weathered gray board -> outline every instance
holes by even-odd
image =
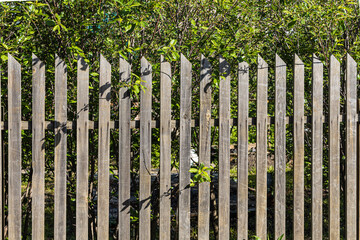
[[[119,96],[119,239],[130,240],[130,188],[131,184],[130,179],[130,165],[131,157],[130,153],[131,149],[131,131],[130,127],[131,115],[131,108],[130,93],[128,88],[125,84],[129,84],[131,80],[131,66],[125,59],[121,57],[120,60],[120,82],[125,85],[120,89]]]
[[[294,239],[304,239],[304,64],[296,54],[294,60],[294,123],[293,130],[294,144],[293,148],[294,152],[294,195],[293,206],[294,210],[293,217],[293,229]]]
[[[170,233],[171,221],[171,84],[172,80],[171,71],[171,66],[169,62],[165,62],[162,58],[161,62],[160,85],[160,155],[160,231],[159,235],[160,239],[169,240],[171,239]]]
[[[139,228],[141,229],[139,232],[139,239],[142,240],[150,239],[151,235],[151,213],[150,209],[151,193],[151,130],[152,108],[152,67],[148,61],[143,57],[141,59],[141,73],[142,85],[145,90],[141,90],[140,99],[140,189],[139,198],[140,202],[139,217]]]
[[[317,56],[313,55],[312,78],[312,107],[313,105],[312,113],[313,111],[312,118],[312,215],[312,239],[322,239],[322,226],[323,218],[322,220],[323,188],[322,166],[323,148],[323,81],[323,65]]]
[[[55,133],[55,193],[54,200],[55,204],[54,215],[54,240],[66,240],[66,211],[64,211],[66,208],[66,183],[67,149],[67,130],[66,126],[67,122],[67,67],[64,61],[59,58],[59,56],[55,56],[55,125],[54,129]]]
[[[32,182],[33,180],[32,189],[32,239],[44,239],[45,229],[45,64],[39,60],[34,54],[32,57],[32,74],[33,72],[32,80],[33,84],[32,89],[33,98],[32,107],[33,114],[32,119],[33,122],[32,127],[32,163],[33,171]]]
[[[109,239],[109,169],[110,147],[110,111],[111,89],[111,66],[109,62],[101,54],[100,59],[100,72],[99,79],[100,77],[99,98],[99,110],[102,114],[99,114],[99,127],[98,170],[98,212],[102,214],[98,214],[98,230],[97,235],[98,239]]]
[[[257,134],[256,141],[257,146],[256,167],[256,235],[262,239],[266,239],[267,235],[267,110],[268,70],[268,66],[266,62],[258,55],[258,63],[257,86],[257,111],[257,121],[256,130]]]
[[[238,181],[237,204],[237,239],[239,240],[248,239],[248,120],[249,98],[249,65],[245,62],[239,64],[238,69],[238,137]]]
[[[79,58],[77,64],[77,125],[76,129],[77,143],[77,165],[76,188],[76,239],[88,239],[88,168],[89,146],[88,114],[89,112],[89,67],[83,58]]]

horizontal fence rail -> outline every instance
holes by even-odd
[[[218,66],[219,84],[217,103],[213,103],[213,69],[208,59],[201,55],[199,74],[193,72],[193,64],[182,54],[180,58],[179,93],[180,119],[172,119],[172,86],[175,75],[170,63],[161,58],[160,71],[160,112],[159,119],[153,119],[153,95],[156,91],[153,78],[157,73],[144,56],[140,60],[141,90],[138,105],[140,109],[139,118],[131,119],[132,104],[130,89],[132,70],[131,64],[121,57],[119,61],[120,66],[119,119],[111,119],[112,92],[112,67],[102,54],[100,59],[98,103],[99,119],[95,121],[89,119],[90,96],[89,91],[89,79],[90,66],[82,57],[77,61],[76,121],[68,119],[68,89],[69,83],[67,65],[59,56],[55,56],[54,100],[55,120],[46,120],[45,109],[45,64],[33,54],[32,77],[32,121],[24,121],[21,116],[22,86],[21,66],[13,56],[8,55],[7,122],[2,115],[0,121],[1,126],[0,138],[8,143],[0,148],[2,159],[7,146],[7,167],[1,164],[0,193],[1,214],[0,219],[0,239],[20,239],[22,232],[22,130],[32,130],[31,234],[33,239],[45,239],[46,165],[45,159],[46,151],[47,131],[54,132],[54,226],[53,233],[54,239],[67,239],[69,219],[67,209],[69,187],[74,187],[76,192],[75,239],[90,239],[90,231],[96,231],[97,239],[110,239],[111,211],[110,197],[112,176],[116,175],[117,187],[117,238],[122,239],[161,239],[208,239],[216,233],[219,239],[246,239],[250,238],[249,229],[254,228],[252,233],[261,239],[286,237],[296,239],[304,239],[309,235],[313,239],[339,239],[343,235],[348,239],[356,239],[359,226],[359,206],[358,188],[359,178],[358,129],[360,118],[357,94],[357,63],[347,54],[343,72],[341,64],[333,55],[330,59],[328,77],[329,81],[325,82],[324,65],[315,54],[312,58],[311,116],[305,116],[305,65],[298,56],[294,55],[293,82],[293,116],[286,116],[287,108],[288,66],[279,56],[275,55],[274,82],[270,84],[270,67],[259,55],[256,72],[256,117],[250,117],[249,91],[251,74],[249,64],[245,62],[236,65],[237,77],[232,74],[232,66],[220,55]],[[96,188],[96,227],[89,223],[89,194],[91,182],[89,175],[89,152],[97,149]],[[256,185],[254,189],[249,188],[249,126],[254,126],[256,133]],[[69,150],[68,138],[71,132],[76,132],[76,186],[70,186],[67,167]],[[158,128],[160,164],[159,186],[154,185],[152,162],[153,135]],[[118,130],[116,154],[118,173],[110,172],[112,130]],[[193,117],[193,88],[195,75],[199,75],[199,116]],[[269,150],[273,147],[274,156],[274,192],[269,191]],[[237,152],[236,190],[234,193],[230,174],[233,149]],[[193,180],[195,166],[203,166],[201,174],[212,178],[194,185]],[[139,137],[139,162],[133,163],[133,139],[135,132]],[[237,118],[231,118],[231,111],[233,83],[236,83]],[[194,128],[200,129],[197,137],[199,161],[193,166]],[[269,89],[273,86],[275,92],[273,116],[269,116]],[[173,133],[176,128],[178,132],[178,158],[173,160]],[[97,130],[97,147],[90,146],[89,130]],[[311,188],[306,189],[305,167],[310,168]],[[292,142],[292,159],[289,159],[287,144],[290,138]],[[232,128],[237,130],[235,149],[231,137]],[[311,205],[306,213],[305,196],[311,196]],[[325,159],[328,172],[328,185],[324,185]],[[289,191],[287,170],[292,168],[291,185]],[[213,105],[218,106],[218,118],[212,117]],[[213,155],[214,128],[218,148]],[[133,178],[134,163],[138,164],[138,177]],[[290,206],[287,191],[294,192]],[[344,96],[340,95],[342,79],[344,79]],[[328,209],[323,209],[325,196],[328,200]],[[342,154],[341,141],[346,141],[345,148]],[[232,196],[235,196],[235,211],[232,207]],[[171,180],[174,174],[178,179],[176,184]],[[255,199],[255,206],[251,206],[250,198]],[[255,216],[250,216],[252,207],[255,209]],[[135,221],[139,230],[132,230]],[[305,158],[311,161],[307,167]],[[174,164],[179,169],[174,173]],[[215,159],[218,164],[213,170]],[[342,210],[345,220],[341,221]],[[305,144],[306,136],[310,146]],[[132,202],[137,202],[135,210]],[[342,102],[345,110],[341,112]],[[291,209],[291,218],[287,210]],[[134,192],[133,185],[138,186]],[[345,187],[341,188],[342,180]]]
[[[32,130],[32,121],[21,121],[20,126],[21,130]],[[99,129],[99,121],[94,121],[88,120],[88,129],[91,130],[95,129]],[[45,130],[54,130],[54,126],[56,125],[56,121],[44,121]],[[130,129],[140,128],[140,120],[130,120],[129,125]],[[76,130],[77,121],[67,121],[66,128],[70,130]],[[161,120],[150,120],[150,128],[160,128],[161,124]],[[247,117],[247,126],[256,126],[257,117]],[[109,125],[110,129],[120,129],[120,122],[110,120]],[[201,126],[201,119],[191,119],[190,123],[192,128]],[[180,120],[170,120],[170,125],[171,129],[180,127]],[[209,126],[214,127],[219,127],[219,119],[209,119]],[[286,116],[285,119],[285,125],[294,124],[294,116]],[[230,118],[229,121],[230,126],[238,126],[238,118]],[[341,115],[340,113],[338,117],[339,122],[347,122],[347,114]],[[267,116],[267,125],[275,124],[275,117]],[[312,116],[303,116],[303,123],[312,123]],[[2,130],[8,130],[8,122],[2,121],[0,126]],[[324,114],[321,121],[324,123],[329,123],[328,118]],[[360,114],[355,113],[355,122],[360,122]]]

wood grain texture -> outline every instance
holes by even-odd
[[[130,189],[131,185],[130,176],[130,166],[131,157],[130,153],[131,149],[131,131],[130,127],[131,115],[131,106],[130,93],[128,87],[125,86],[130,83],[131,79],[131,66],[126,60],[121,57],[120,60],[120,82],[125,85],[120,90],[119,95],[119,239],[130,240]]]
[[[187,60],[185,56],[181,54],[180,73],[180,153],[179,151],[180,156],[179,189],[178,212],[179,240],[190,240],[190,190],[189,186],[190,182],[190,160],[191,138],[191,117],[192,75],[192,67],[191,63]]]
[[[322,163],[323,155],[323,90],[323,65],[316,55],[313,55],[312,75],[312,104],[313,108],[312,123],[312,215],[312,239],[322,239],[322,216],[323,218],[322,209],[323,199],[322,195],[323,191]]]
[[[329,233],[330,239],[340,239],[340,123],[339,119],[340,109],[340,64],[338,60],[332,55],[330,58],[329,87],[329,156],[329,216],[330,220],[329,224]]]
[[[79,58],[77,64],[77,125],[76,129],[77,145],[77,164],[76,187],[76,239],[88,239],[88,182],[89,176],[88,172],[89,144],[88,116],[89,114],[89,67],[83,58]]]
[[[100,72],[99,79],[100,77],[99,96],[99,132],[98,165],[98,214],[98,231],[97,235],[98,239],[109,239],[109,191],[110,187],[109,176],[110,143],[110,112],[111,90],[111,64],[107,61],[103,55],[100,55]]]
[[[345,77],[346,83],[346,188],[345,192],[346,204],[346,239],[356,239],[357,235],[356,227],[357,228],[356,222],[357,220],[357,203],[356,205],[357,198],[356,194],[357,188],[357,175],[356,171],[357,163],[357,158],[356,154],[358,150],[357,149],[357,128],[356,124],[357,120],[357,114],[356,110],[357,106],[357,64],[351,56],[347,53],[346,62],[346,72]]]
[[[14,57],[8,54],[8,119],[9,123],[8,136],[9,137],[8,144],[8,188],[9,186],[8,195],[8,225],[9,229],[8,236],[10,240],[21,239],[21,221],[22,217],[21,192],[21,123],[21,67]]]
[[[219,72],[220,74],[219,101],[219,210],[219,239],[229,239],[230,223],[230,66],[224,58],[220,56]]]
[[[5,217],[4,210],[4,188],[5,190],[4,181],[4,168],[5,170],[4,164],[3,151],[3,147],[2,132],[0,129],[0,160],[1,158],[0,167],[0,239],[3,240],[4,238],[4,222]],[[1,81],[2,71],[0,67],[0,124],[2,121],[2,117],[3,111],[1,97]]]
[[[294,60],[294,125],[293,129],[294,143],[293,147],[294,155],[294,191],[293,210],[294,208],[293,217],[293,225],[294,239],[304,239],[304,181],[304,64],[296,54]]]
[[[151,209],[150,205],[151,201],[151,132],[152,104],[152,67],[148,61],[143,57],[141,59],[141,73],[142,85],[145,90],[141,90],[140,99],[140,190],[139,197],[140,195],[139,224],[139,240],[145,240],[150,239],[151,233]]]
[[[67,122],[67,67],[64,61],[57,55],[55,57],[55,125],[54,129],[55,133],[55,193],[54,200],[55,204],[54,215],[54,240],[66,240],[66,191],[67,147],[67,130],[66,126]]]
[[[171,209],[171,97],[171,84],[172,80],[171,71],[171,66],[169,62],[161,61],[160,86],[160,236],[159,234],[160,239],[169,240],[171,239],[170,232],[171,234],[171,217],[170,213]]]
[[[238,121],[237,125],[238,135],[238,175],[237,208],[237,239],[239,240],[248,239],[248,122],[249,100],[249,66],[247,62],[243,62],[238,65]]]
[[[277,239],[283,235],[283,239],[285,239],[286,221],[286,126],[285,122],[286,112],[286,65],[284,61],[276,54],[275,73],[275,239]]]
[[[32,121],[21,121],[21,130],[32,130]],[[140,120],[130,120],[130,129],[140,129]],[[99,129],[99,121],[88,121],[89,125],[89,130]],[[53,130],[55,125],[55,121],[45,121],[45,126],[46,130]],[[72,130],[76,130],[76,121],[68,121],[66,127],[68,129]],[[160,128],[160,118],[155,120],[151,120],[151,128]],[[256,126],[257,117],[248,117],[248,126]],[[119,120],[110,121],[110,129],[119,129]],[[190,120],[191,127],[200,127],[200,122],[198,118]],[[210,127],[219,127],[219,119],[210,119]],[[171,124],[172,128],[176,127],[180,127],[180,119],[171,120]],[[268,116],[267,120],[267,124],[270,125],[275,123],[275,116]],[[312,115],[307,115],[309,116],[304,116],[304,123],[311,124],[312,120]],[[1,121],[0,127],[3,131],[8,129],[8,122]],[[286,124],[293,124],[294,120],[293,116],[286,116]],[[238,118],[230,118],[230,126],[237,126]],[[346,122],[346,114],[342,114],[339,116],[340,122]],[[328,119],[323,116],[323,123],[328,122]]]
[[[257,125],[256,132],[257,130],[256,153],[257,151],[256,160],[256,226],[256,235],[262,239],[266,239],[267,235],[267,108],[268,66],[266,62],[259,56],[258,57],[257,91]]]
[[[200,83],[200,114],[199,118],[200,124],[199,135],[199,163],[203,163],[206,167],[210,167],[211,153],[211,128],[210,124],[211,116],[211,96],[212,92],[211,85],[211,66],[208,60],[202,55],[201,58]],[[198,240],[205,240],[209,239],[210,213],[210,182],[202,182],[204,183],[199,183],[198,190]]]
[[[33,121],[32,128],[32,166],[33,170],[32,183],[32,239],[44,239],[45,229],[45,156],[45,64],[33,54],[32,57],[32,109],[33,113],[32,120]]]

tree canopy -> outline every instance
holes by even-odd
[[[46,65],[46,120],[53,120],[54,67],[55,53],[65,60],[68,66],[68,83],[69,119],[76,120],[76,63],[79,55],[90,64],[90,118],[95,121],[98,115],[99,55],[103,54],[113,66],[112,119],[118,119],[118,90],[120,86],[118,68],[120,55],[132,64],[133,73],[130,87],[133,101],[132,116],[136,116],[139,110],[137,102],[141,86],[139,61],[143,55],[153,64],[154,74],[153,89],[154,107],[153,118],[157,118],[159,113],[159,70],[160,54],[172,63],[174,97],[172,101],[173,118],[179,118],[179,69],[180,53],[184,54],[192,63],[195,70],[199,70],[201,54],[208,58],[213,66],[214,76],[212,85],[215,90],[213,98],[213,117],[217,116],[217,91],[219,80],[217,67],[220,54],[232,65],[232,85],[236,85],[236,64],[243,61],[248,62],[254,71],[259,53],[273,68],[276,53],[288,64],[288,89],[292,91],[292,69],[294,54],[298,55],[305,63],[307,79],[305,85],[307,91],[311,89],[311,68],[312,54],[316,54],[324,64],[326,76],[331,53],[341,61],[348,52],[356,61],[360,61],[360,9],[357,1],[347,0],[336,1],[310,0],[256,0],[128,0],[38,0],[29,2],[12,2],[0,3],[0,64],[3,106],[6,106],[6,73],[8,53],[12,54],[21,64],[23,68],[22,89],[22,104],[23,120],[31,120],[31,57],[34,52]],[[69,202],[73,201],[75,194],[76,150],[75,141],[69,141],[69,177],[68,191]],[[31,182],[31,135],[23,132],[23,156],[24,182]],[[250,116],[255,116],[256,83],[256,74],[253,70],[250,81]],[[198,85],[199,72],[194,70],[193,91],[194,95],[193,113],[196,117],[199,109]],[[273,72],[269,74],[269,115],[273,114],[274,104],[272,100],[274,96]],[[90,161],[96,161],[96,147],[97,135],[95,131],[90,137],[90,142],[94,144],[90,156]],[[51,179],[53,166],[53,153],[46,154],[48,174]],[[116,132],[111,140],[114,147],[111,151],[113,163],[117,161],[116,150]],[[288,115],[292,114],[292,92],[287,91]],[[232,117],[236,117],[236,93],[232,91]],[[132,151],[136,153],[138,146],[138,132],[134,131]],[[158,146],[154,145],[153,164],[158,165]],[[24,209],[30,204],[30,190],[25,197]],[[153,130],[154,144],[158,143],[158,133]],[[50,137],[46,149],[50,149],[54,146]],[[249,140],[254,141],[255,134],[250,130]],[[138,167],[135,160],[132,166],[135,175]],[[176,159],[177,149],[173,148],[173,158]],[[311,106],[306,101],[306,108],[308,112]],[[69,209],[74,208],[76,204],[69,204]],[[194,141],[196,146],[196,131],[194,131]],[[24,226],[23,235],[29,230]],[[91,171],[95,171],[95,167],[91,165]],[[71,225],[69,232],[75,226]],[[309,94],[305,98],[310,100]]]

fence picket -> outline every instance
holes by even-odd
[[[77,139],[77,160],[76,193],[76,239],[88,239],[88,168],[88,164],[89,150],[88,146],[89,138],[88,123],[89,101],[89,67],[83,58],[79,58],[77,64],[77,125],[76,127],[77,131],[76,135]]]
[[[322,168],[323,146],[323,78],[323,65],[316,55],[313,55],[313,65],[312,69],[313,73],[312,88],[312,104],[313,108],[312,121],[312,215],[312,239],[322,239],[322,210],[323,196],[322,198],[323,191],[322,189],[323,185]]]
[[[294,62],[294,111],[293,109],[294,117],[294,123],[293,130],[294,144],[293,148],[294,154],[294,199],[293,206],[294,210],[293,215],[293,223],[294,239],[304,239],[304,64],[300,59],[295,53]]]
[[[99,142],[98,175],[98,213],[102,213],[98,215],[98,233],[97,235],[98,239],[109,239],[109,178],[110,139],[110,111],[111,89],[111,64],[107,61],[103,55],[100,55],[100,70],[99,105],[99,112],[102,114],[99,114]]]
[[[171,209],[171,79],[171,66],[169,62],[165,62],[162,58],[161,66],[160,93],[161,94],[160,99],[160,235],[160,239],[166,239],[170,240],[170,235],[171,217],[170,213]]]
[[[130,178],[130,168],[131,132],[130,126],[131,116],[131,108],[130,93],[128,87],[124,86],[120,89],[119,96],[119,239],[130,240],[130,189],[131,185]],[[131,66],[124,58],[120,57],[120,82],[125,84],[129,84],[131,80]]]
[[[285,240],[286,208],[286,140],[286,127],[285,123],[286,111],[286,64],[276,53],[275,85],[275,239],[277,239],[283,234]]]
[[[357,119],[356,107],[357,99],[357,64],[351,56],[347,53],[346,62],[346,108],[346,191],[346,239],[356,239],[357,234],[356,229],[357,207],[356,203],[357,179],[356,167],[357,165],[356,161],[357,157],[356,155],[357,151],[356,141],[357,129],[356,125]]]
[[[256,127],[257,135],[256,146],[257,150],[256,159],[256,224],[256,235],[262,239],[266,239],[267,235],[267,109],[268,65],[259,55],[258,57],[258,65],[257,88],[257,129]]]
[[[3,240],[4,238],[4,218],[5,220],[4,211],[4,200],[3,202],[4,194],[4,188],[5,190],[4,181],[4,170],[3,151],[4,151],[3,147],[2,132],[0,127],[0,157],[1,161],[0,166],[0,239]],[[0,67],[0,125],[2,122],[2,116],[3,110],[1,102],[1,95],[2,97],[1,90],[1,80],[2,72]]]
[[[267,157],[267,130],[272,123],[275,127],[275,181],[274,238],[286,234],[286,124],[293,124],[294,158],[293,239],[305,239],[305,214],[304,199],[306,195],[304,181],[305,123],[312,123],[311,168],[311,229],[312,239],[321,239],[329,234],[329,239],[340,239],[341,229],[340,209],[341,205],[340,170],[341,153],[340,148],[340,122],[346,122],[346,136],[345,231],[347,239],[356,239],[359,226],[359,201],[357,187],[359,182],[357,159],[359,117],[357,110],[357,63],[347,54],[346,61],[345,83],[346,89],[346,114],[340,114],[340,63],[334,56],[330,56],[329,77],[329,114],[323,112],[323,63],[313,54],[312,73],[312,116],[304,116],[304,83],[305,79],[304,65],[298,56],[294,55],[294,115],[286,118],[286,64],[277,54],[275,61],[275,117],[268,117],[268,64],[258,55],[256,117],[249,118],[249,65],[245,62],[238,64],[238,118],[230,119],[231,81],[229,64],[221,55],[219,59],[219,119],[212,119],[211,63],[201,55],[200,84],[200,104],[199,119],[192,119],[192,64],[181,54],[180,73],[180,120],[171,120],[172,77],[171,64],[161,57],[160,72],[160,118],[152,121],[152,65],[142,56],[141,62],[140,120],[131,120],[131,102],[130,98],[131,66],[124,58],[120,57],[120,79],[121,87],[119,93],[119,119],[111,122],[111,64],[100,55],[99,121],[89,121],[89,66],[82,57],[78,59],[77,86],[77,121],[67,121],[67,66],[59,56],[55,55],[55,121],[45,121],[45,64],[32,54],[32,107],[33,113],[31,121],[21,121],[21,66],[9,53],[8,58],[8,122],[3,122],[0,117],[1,129],[8,130],[8,226],[4,226],[4,208],[0,214],[0,239],[4,238],[4,229],[8,228],[8,239],[20,239],[22,219],[21,180],[22,154],[21,130],[32,130],[32,163],[31,222],[33,239],[45,239],[45,130],[55,130],[54,166],[55,170],[54,213],[54,239],[63,240],[67,238],[66,210],[67,194],[67,129],[76,131],[76,239],[89,239],[88,208],[88,185],[89,129],[99,129],[98,172],[97,239],[110,239],[110,139],[111,129],[119,129],[119,180],[118,239],[130,239],[131,185],[138,182],[131,182],[131,128],[140,129],[139,210],[139,240],[150,240],[156,231],[151,231],[151,185],[151,168],[152,128],[160,129],[160,183],[159,204],[159,238],[187,240],[191,237],[191,202],[190,172],[192,143],[191,127],[199,127],[199,162],[209,168],[211,161],[211,126],[218,126],[219,168],[217,204],[218,218],[218,239],[229,239],[231,234],[230,189],[230,126],[237,127],[237,169],[237,239],[247,239],[249,223],[248,166],[248,125],[256,125],[256,237],[267,239],[268,204]],[[171,209],[171,135],[173,127],[179,127],[179,184],[177,214],[178,236],[172,236]],[[210,182],[203,182],[198,184],[198,240],[210,239]],[[323,123],[328,124],[329,130],[329,232],[323,233]],[[0,205],[6,204],[3,198],[4,192],[0,192]],[[0,189],[6,182],[0,178]],[[4,153],[0,145],[0,156]],[[4,167],[0,164],[0,174]]]
[[[192,77],[192,67],[191,63],[187,60],[185,56],[181,54],[180,79],[180,154],[179,190],[178,211],[179,240],[185,240],[190,239],[190,190],[189,186],[190,182],[190,160],[191,138],[191,113]]]
[[[219,99],[219,156],[221,156],[219,159],[219,207],[219,229],[219,239],[229,239],[230,224],[230,67],[228,63],[224,58],[220,56],[220,63],[219,68],[220,76]]]
[[[151,213],[150,209],[151,195],[151,135],[152,103],[152,67],[150,63],[143,57],[141,59],[141,79],[143,80],[142,85],[144,88],[144,92],[142,89],[140,96],[140,192],[139,227],[139,239],[142,240],[150,239],[151,235]]]
[[[237,239],[239,240],[248,239],[248,121],[249,99],[249,65],[245,62],[238,64],[238,123],[237,127],[238,133],[238,179],[237,206]]]
[[[8,54],[8,116],[9,125],[8,134],[9,139],[8,148],[8,178],[9,183],[8,200],[8,216],[9,238],[10,240],[21,239],[21,213],[22,209],[21,200],[21,127],[21,67],[14,57]]]
[[[64,61],[59,58],[56,54],[55,59],[55,125],[54,129],[55,133],[55,193],[54,200],[55,204],[54,215],[54,240],[66,240],[66,177],[67,155],[67,127],[66,129],[67,120],[67,67]]]
[[[201,58],[200,83],[200,114],[199,118],[200,124],[199,155],[199,163],[203,163],[206,167],[210,167],[211,141],[211,128],[210,124],[211,118],[211,95],[212,91],[211,86],[211,66],[208,60],[202,55]],[[198,240],[204,240],[209,239],[209,229],[210,221],[209,223],[210,200],[210,182],[204,182],[199,184],[198,189],[198,233]]]
[[[45,64],[41,61],[33,53],[32,58],[32,70],[33,74],[32,78],[33,82],[32,91],[33,97],[32,108],[33,112],[32,123],[32,160],[33,174],[32,181],[33,179],[32,196],[32,239],[44,239],[45,228],[44,230],[45,222],[45,180]]]
[[[329,212],[330,218],[329,233],[330,239],[340,239],[340,141],[340,123],[339,119],[340,111],[340,64],[338,60],[332,55],[330,58],[329,87],[329,157]]]

